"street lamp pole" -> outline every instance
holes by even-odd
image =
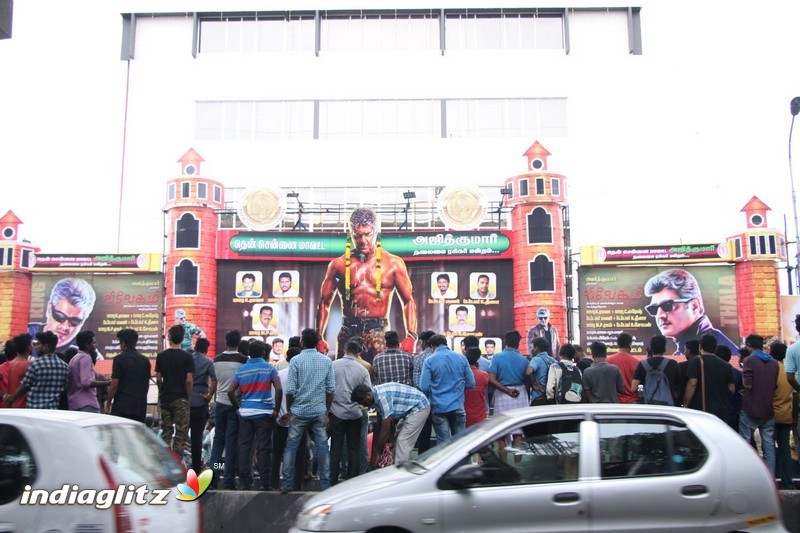
[[[792,204],[794,217],[795,237],[795,247],[796,251],[795,258],[795,281],[798,295],[800,293],[800,230],[798,224],[798,218],[796,194],[793,175],[792,160],[792,136],[795,117],[800,113],[800,96],[791,99],[790,108],[792,118],[789,135],[788,158],[789,164],[790,178],[792,193]]]

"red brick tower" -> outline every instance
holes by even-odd
[[[565,238],[566,176],[548,171],[547,159],[551,154],[537,141],[523,154],[527,159],[528,172],[505,180],[505,185],[512,193],[506,196],[506,205],[511,206],[511,220],[512,236],[514,304],[515,328],[525,337],[528,329],[537,324],[536,310],[543,306],[550,310],[550,323],[557,328],[562,343],[567,341],[567,298],[565,268]]]
[[[224,191],[221,183],[201,176],[201,164],[205,160],[191,147],[178,161],[180,165],[180,176],[167,181],[167,202],[164,209],[167,219],[166,237],[168,241],[165,270],[165,323],[168,329],[174,322],[174,313],[178,308],[186,311],[187,321],[198,325],[206,334],[212,346],[215,346],[217,297],[216,289],[217,283],[216,238],[218,225],[215,210],[224,207]]]
[[[741,211],[746,215],[746,231],[728,238],[728,242],[732,246],[735,265],[738,310],[739,314],[739,332],[742,337],[755,333],[767,337],[779,335],[781,328],[778,272],[775,266],[775,261],[786,261],[786,245],[784,236],[776,230],[767,227],[767,211],[772,210],[754,195]]]
[[[0,301],[5,303],[0,309],[0,339],[6,339],[18,334],[26,332],[30,311],[31,288],[32,276],[29,269],[33,264],[33,254],[40,250],[20,238],[19,230],[22,222],[12,211],[8,211],[0,220]]]

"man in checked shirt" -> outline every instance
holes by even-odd
[[[376,355],[373,361],[374,384],[399,383],[406,385],[413,385],[413,358],[407,353],[401,350],[399,346],[399,334],[394,331],[388,331],[384,335],[386,350]],[[382,451],[377,448],[379,442],[383,419],[378,415],[373,435],[372,448],[373,458]]]

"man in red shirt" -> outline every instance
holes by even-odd
[[[466,354],[470,367],[475,379],[475,387],[472,389],[466,389],[464,395],[465,397],[464,406],[466,414],[466,427],[469,427],[477,423],[486,418],[487,414],[486,403],[486,397],[488,389],[489,377],[487,372],[479,369],[478,365],[478,361],[481,355],[481,351],[479,347],[472,347],[468,349]]]
[[[607,357],[606,362],[616,366],[620,369],[625,387],[624,393],[618,393],[618,398],[620,403],[636,403],[638,399],[637,391],[631,390],[631,385],[634,372],[639,360],[630,353],[633,338],[629,333],[621,332],[618,336],[617,341],[618,353],[612,355]]]
[[[30,334],[25,333],[13,337],[13,349],[15,353],[14,358],[0,365],[0,381],[2,381],[2,386],[0,389],[6,393],[11,394],[17,390],[29,366],[29,357],[32,351],[32,338]],[[27,393],[24,393],[11,404],[0,401],[0,407],[26,408]]]

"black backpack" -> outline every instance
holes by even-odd
[[[557,363],[561,370],[561,377],[557,384],[555,392],[555,403],[560,404],[582,403],[583,399],[583,393],[582,374],[579,368],[574,364],[568,366],[562,361]]]
[[[674,405],[673,395],[670,386],[668,376],[664,373],[669,361],[664,357],[660,367],[652,365],[647,359],[642,360],[642,365],[646,372],[646,377],[644,385],[644,403],[656,405]]]

